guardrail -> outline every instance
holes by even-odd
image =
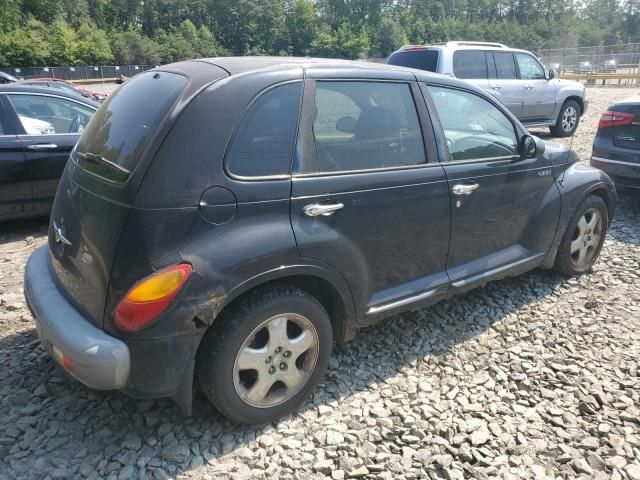
[[[43,78],[53,78],[80,83],[98,83],[108,81],[112,81],[120,75],[131,77],[141,72],[155,67],[151,65],[115,65],[107,66],[104,65],[100,66],[46,67],[6,67],[0,68],[0,70],[15,77],[20,79]]]
[[[636,73],[627,74],[623,73],[567,73],[558,76],[558,78],[579,81],[584,81],[589,84],[595,84],[601,80],[601,85],[607,85],[607,82],[614,83],[617,79],[617,84],[620,85],[624,83],[628,85],[631,84],[638,84],[640,87],[640,74]]]

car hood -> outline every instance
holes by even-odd
[[[580,161],[578,154],[564,145],[551,140],[542,139],[545,144],[545,156],[546,154],[555,166],[573,163]]]

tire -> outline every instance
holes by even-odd
[[[550,128],[551,134],[556,137],[567,137],[572,136],[579,124],[581,112],[580,107],[576,101],[572,100],[566,100],[562,106],[556,121],[556,125]]]
[[[197,354],[196,365],[198,378],[203,391],[212,404],[225,416],[235,422],[245,424],[264,424],[292,412],[304,401],[324,376],[332,350],[333,338],[332,326],[326,311],[317,299],[304,290],[288,286],[279,286],[257,290],[232,307],[205,334]]]
[[[559,247],[555,261],[554,270],[568,276],[577,276],[590,271],[600,254],[606,235],[609,222],[607,205],[601,197],[592,194],[581,202],[570,220],[566,231]]]

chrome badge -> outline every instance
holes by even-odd
[[[53,224],[53,228],[55,237],[55,243],[58,245],[64,245],[71,246],[72,244],[64,235],[64,228],[62,224],[64,220],[61,220],[61,223],[59,227],[54,220]]]

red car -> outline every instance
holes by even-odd
[[[53,78],[33,78],[18,82],[25,85],[42,86],[48,87],[65,91],[72,94],[84,96],[100,102],[105,101],[107,94],[99,93],[78,85],[64,80]]]

